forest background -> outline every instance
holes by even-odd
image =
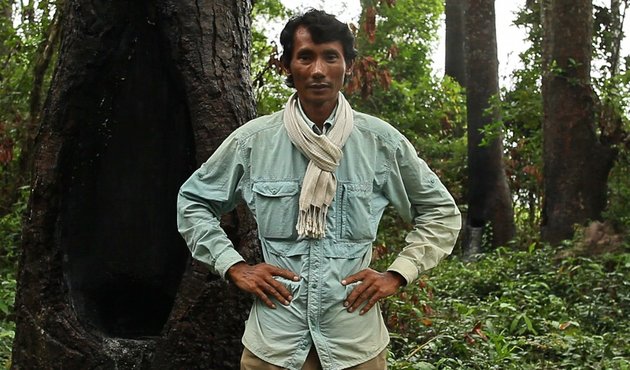
[[[432,48],[446,9],[443,1],[363,1],[360,20],[354,26],[361,55],[345,93],[355,108],[390,121],[409,138],[453,194],[466,217],[466,228],[453,256],[422,277],[421,281],[385,302],[383,310],[393,335],[389,362],[392,369],[529,368],[629,369],[630,303],[630,223],[629,56],[619,53],[628,1],[615,1],[595,6],[586,1],[593,30],[589,35],[588,61],[570,57],[565,65],[550,57],[548,32],[554,19],[562,20],[561,13],[545,18],[541,2],[528,0],[514,16],[514,23],[526,31],[528,48],[520,55],[521,65],[510,74],[512,83],[490,94],[480,106],[470,106],[477,101],[474,66],[445,67],[446,76],[436,76],[431,67]],[[0,91],[0,248],[0,356],[7,368],[12,365],[11,348],[15,332],[14,302],[23,217],[27,209],[32,180],[30,171],[35,140],[60,43],[60,4],[53,1],[18,2],[1,0]],[[568,82],[569,87],[588,88],[589,102],[575,101],[578,111],[589,105],[586,124],[597,138],[591,146],[606,145],[612,153],[605,179],[605,200],[601,209],[579,219],[559,217],[563,224],[561,235],[543,226],[555,211],[547,208],[550,199],[560,199],[567,188],[556,184],[592,175],[576,157],[553,157],[544,142],[574,138],[568,129],[553,137],[551,112],[571,107],[553,107],[553,81],[556,77]],[[281,108],[288,93],[279,70],[277,45],[264,34],[263,24],[283,22],[291,13],[277,0],[257,0],[253,8],[251,78],[259,116]],[[375,268],[386,266],[403,241],[406,226],[392,214],[386,214],[375,247]],[[481,178],[479,166],[501,171],[506,186],[488,182],[476,183],[472,178]],[[546,170],[547,159],[558,163],[559,159],[583,174],[564,179],[561,171]],[[460,17],[468,45],[475,43],[473,26],[471,8]],[[509,208],[492,203],[503,196],[501,189],[509,189]],[[477,57],[469,48],[450,41],[463,49],[466,61]],[[566,202],[565,213],[583,215]],[[598,193],[580,182],[581,193]],[[498,151],[500,165],[486,159]],[[483,10],[484,2],[471,1],[471,6]],[[493,66],[492,62],[475,65]]]

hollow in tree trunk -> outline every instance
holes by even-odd
[[[250,1],[201,2],[184,0],[105,2],[74,0],[64,2],[61,47],[35,146],[32,192],[24,228],[16,304],[17,328],[13,351],[13,367],[17,369],[65,368],[70,369],[154,368],[175,369],[236,369],[241,351],[240,339],[251,299],[231,287],[197,263],[191,263],[186,245],[177,232],[175,203],[179,186],[213,151],[230,132],[254,116],[248,64],[250,41]],[[251,261],[259,259],[254,220],[242,207],[222,221],[237,249]]]

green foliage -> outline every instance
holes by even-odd
[[[4,92],[0,97],[0,116],[3,121],[16,116],[24,118],[29,109],[28,105],[32,86],[33,72],[32,68],[36,52],[51,23],[55,8],[56,1],[32,1],[27,4],[15,7],[15,11],[11,17],[0,16],[0,39],[2,43],[0,47],[0,55],[4,67],[0,71],[0,90]],[[0,0],[0,9],[4,9],[9,4],[14,2],[6,0]]]
[[[46,40],[56,7],[56,1],[43,0],[39,1],[19,2],[0,0],[0,62],[2,66],[0,71],[0,147],[0,363],[7,369],[10,365],[10,355],[15,327],[13,313],[16,283],[15,275],[19,248],[22,216],[26,206],[29,189],[23,185],[28,181],[28,176],[20,162],[23,151],[35,124],[32,114],[31,98],[32,93],[41,94],[34,86],[34,65],[40,60],[43,42]],[[50,81],[51,67],[44,74],[41,88],[44,92]]]
[[[608,206],[604,214],[605,218],[614,222],[619,227],[626,230],[630,230],[630,183],[628,180],[630,177],[630,149],[624,148],[619,151],[618,157],[609,177],[608,186]],[[626,129],[630,132],[630,126]]]
[[[27,207],[27,201],[29,194],[30,187],[22,187],[17,201],[13,206],[10,212],[0,218],[0,272],[15,271],[17,261],[21,232],[22,217]]]
[[[370,61],[374,75],[365,74],[361,75],[362,88],[345,92],[355,109],[381,118],[393,125],[406,135],[418,150],[420,156],[428,162],[460,203],[464,197],[464,187],[466,144],[464,123],[466,114],[463,91],[459,85],[449,78],[438,78],[432,74],[430,57],[432,44],[437,38],[436,32],[443,10],[443,2],[437,0],[427,1],[399,0],[392,5],[385,1],[378,2],[366,0],[362,2],[364,8],[375,6],[376,13],[373,36],[366,25],[370,22],[365,12],[362,17],[360,30],[357,34],[357,45],[360,55],[358,64]]]
[[[589,258],[581,257],[561,258],[558,250],[549,247],[537,248],[533,243],[527,251],[517,251],[501,248],[483,256],[481,260],[471,263],[465,263],[456,258],[447,259],[413,285],[387,300],[383,310],[392,334],[390,369],[556,369],[565,368],[588,369],[627,369],[630,365],[630,346],[626,340],[630,333],[630,284],[627,279],[630,273],[630,253]],[[389,256],[375,262],[377,266],[388,263]]]
[[[55,11],[56,2],[47,0],[15,3],[7,0],[0,0],[0,62],[2,66],[0,70],[0,137],[0,215],[4,214],[15,199],[14,193],[17,188],[27,183],[27,175],[20,164],[20,158],[23,153],[25,145],[34,130],[32,119],[31,95],[34,90],[34,66],[42,52],[41,46],[46,39]],[[51,71],[50,67],[44,75],[42,89],[49,85]]]
[[[15,275],[16,270],[21,232],[21,221],[26,208],[29,189],[27,186],[20,189],[20,195],[17,202],[13,206],[10,212],[0,218],[0,364],[4,364],[5,369],[9,367],[12,342],[14,337],[15,329],[15,325],[13,317],[13,308],[15,297],[16,282]]]
[[[282,108],[291,91],[284,83],[281,71],[280,56],[277,44],[278,40],[268,40],[266,33],[271,31],[267,28],[270,24],[283,25],[291,14],[278,0],[257,0],[254,4],[252,14],[253,25],[252,30],[252,56],[251,60],[252,80],[258,115],[270,114]]]
[[[15,324],[12,318],[13,306],[15,298],[16,281],[14,275],[10,273],[0,274],[0,365],[4,368],[9,368],[11,361],[11,350],[15,332]]]

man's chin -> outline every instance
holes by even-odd
[[[317,105],[323,105],[327,103],[334,102],[336,103],[338,96],[338,92],[332,95],[329,90],[324,93],[318,94],[308,93],[303,95],[299,95],[301,102],[308,104]]]

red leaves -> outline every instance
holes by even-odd
[[[370,56],[358,58],[354,61],[353,69],[353,74],[351,79],[346,88],[346,91],[351,94],[357,91],[360,91],[362,98],[365,99],[372,95],[376,83],[379,83],[384,89],[388,89],[391,85],[392,81],[392,77],[388,70],[380,68],[376,60]]]
[[[483,323],[479,322],[473,327],[473,329],[464,335],[464,337],[467,343],[471,345],[475,343],[476,341],[474,337],[472,336],[480,337],[483,341],[487,341],[488,339],[487,335],[482,331],[482,324]]]
[[[366,13],[364,27],[364,29],[368,36],[368,40],[371,44],[375,42],[376,30],[376,11],[375,7],[371,6],[366,8]]]
[[[432,309],[429,305],[425,304],[422,304],[422,310],[425,315],[430,316],[433,314],[433,310]]]
[[[382,243],[384,244],[379,244],[374,246],[372,252],[372,261],[376,261],[382,258],[388,254],[389,252],[388,248],[387,248],[386,244]]]
[[[421,320],[421,321],[423,325],[428,327],[432,326],[433,323],[432,320],[426,317],[423,317]]]
[[[571,324],[572,326],[572,322],[568,321],[570,322],[566,322],[559,324],[559,328],[560,330],[564,330],[570,326]]]
[[[368,6],[365,8],[364,29],[368,36],[368,40],[371,44],[375,42],[376,30],[376,20],[377,10],[375,6]],[[385,4],[390,7],[394,7],[396,0],[380,0],[379,3],[380,5]]]
[[[353,67],[353,75],[346,88],[347,93],[350,94],[360,91],[361,96],[364,100],[371,96],[377,83],[384,89],[388,89],[392,83],[392,77],[389,71],[385,68],[381,67],[374,57],[370,56],[356,58]],[[377,14],[377,7],[385,5],[390,7],[395,5],[395,0],[380,0],[372,2],[372,5],[366,6],[362,27],[367,36],[367,41],[372,44],[376,42],[376,34],[377,26],[376,22]],[[398,47],[394,44],[387,49],[387,58],[392,59],[397,57],[399,53]]]

